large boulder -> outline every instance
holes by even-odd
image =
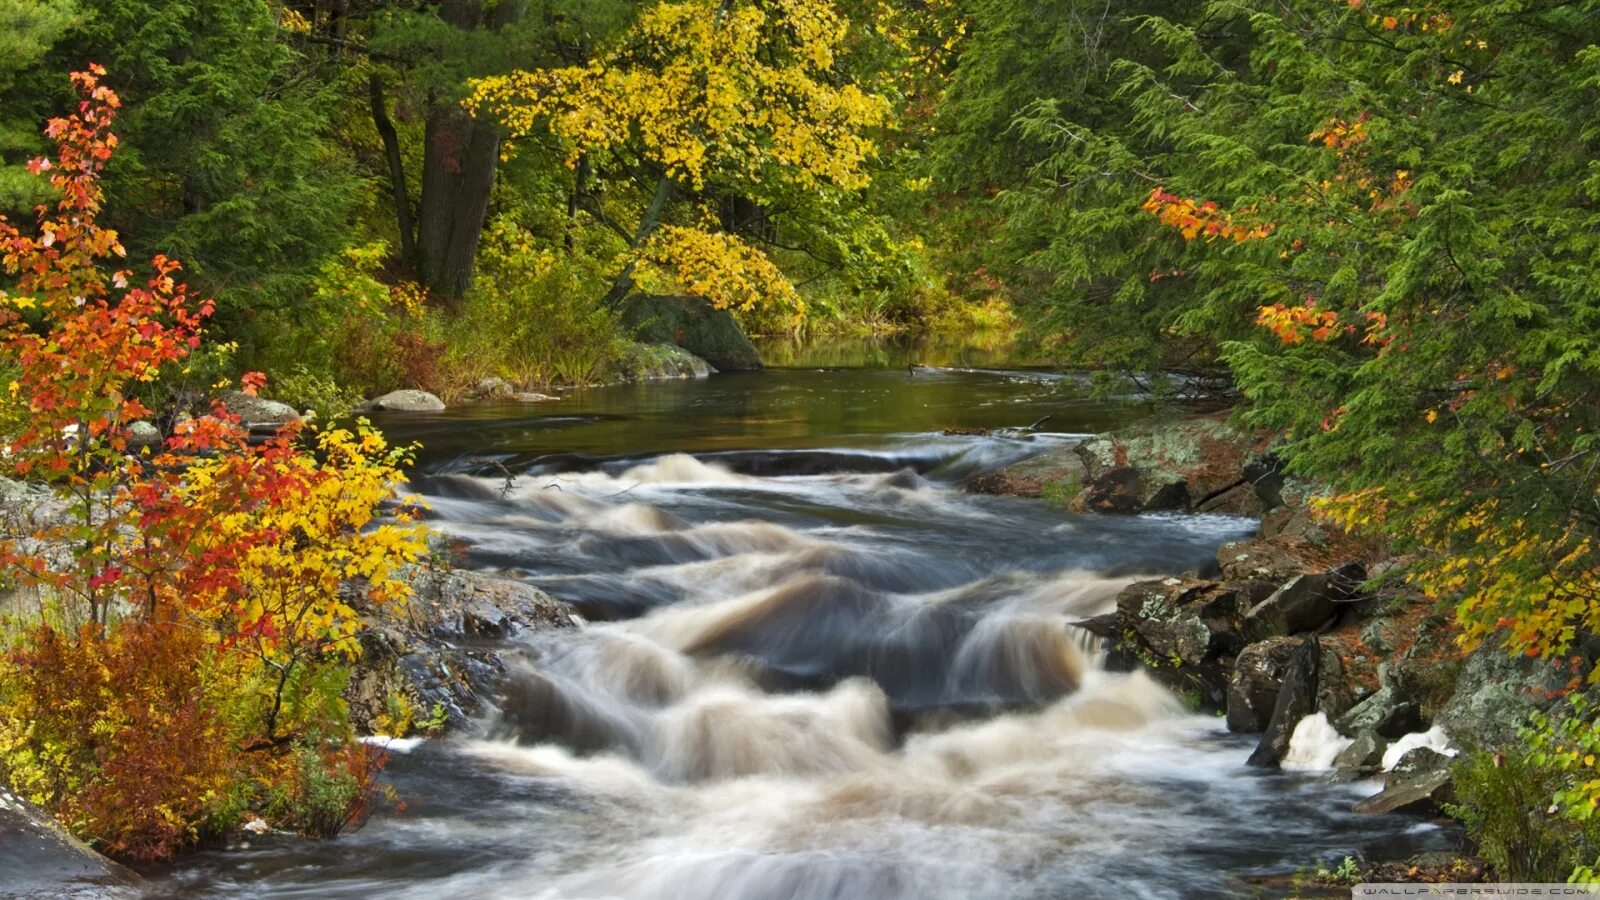
[[[1074,512],[1084,513],[1131,514],[1143,511],[1184,509],[1188,502],[1186,490],[1182,482],[1176,482],[1151,490],[1142,472],[1132,467],[1120,467],[1107,470],[1089,479],[1084,487],[1072,500],[1070,507]]]
[[[144,420],[137,420],[128,424],[126,437],[130,448],[136,449],[157,447],[163,443],[163,437],[159,428],[151,422]]]
[[[1515,743],[1518,729],[1532,713],[1548,709],[1565,690],[1573,674],[1561,661],[1510,655],[1498,641],[1485,641],[1468,656],[1455,679],[1455,691],[1433,718],[1434,724],[1442,727],[1465,745],[1487,749],[1498,749]],[[1597,641],[1591,638],[1571,653],[1582,660],[1576,671],[1588,671],[1597,658]]]
[[[1318,697],[1321,679],[1322,651],[1315,636],[1307,636],[1292,648],[1285,663],[1277,695],[1261,740],[1247,761],[1249,765],[1261,767],[1276,767],[1287,753],[1294,730],[1300,721],[1318,711]]]
[[[1427,814],[1436,814],[1453,799],[1451,773],[1446,769],[1437,771],[1405,773],[1387,779],[1384,788],[1377,794],[1356,802],[1353,807],[1355,813],[1376,814],[1404,812]]]
[[[402,389],[389,392],[362,404],[361,409],[367,411],[417,412],[437,412],[446,410],[446,404],[438,397],[426,391],[414,389]]]
[[[1355,812],[1373,814],[1399,812],[1409,812],[1433,815],[1441,812],[1446,804],[1454,801],[1452,778],[1452,758],[1429,747],[1420,746],[1405,753],[1398,762],[1385,776],[1383,789],[1377,794],[1357,802],[1353,807]]]
[[[503,638],[527,629],[576,627],[577,619],[569,606],[530,584],[511,579],[468,570],[424,570],[412,579],[414,595],[404,612],[414,633],[449,639],[466,638]]]
[[[1145,662],[1157,679],[1186,694],[1197,695],[1202,704],[1219,709],[1225,703],[1228,683],[1228,661],[1245,646],[1239,630],[1242,613],[1271,588],[1256,582],[1224,583],[1190,579],[1170,578],[1136,583],[1122,590],[1117,599],[1116,628],[1130,646],[1123,647]]]
[[[1173,659],[1186,664],[1197,666],[1224,656],[1232,656],[1245,646],[1239,630],[1241,616],[1268,587],[1257,583],[1232,584],[1190,579],[1170,578],[1163,580],[1138,582],[1124,589],[1117,598],[1118,621],[1124,630],[1134,632],[1157,657]]]
[[[134,873],[98,854],[85,844],[67,834],[46,813],[0,786],[0,898],[86,898],[138,897],[142,892],[137,888],[140,880]]]
[[[1290,662],[1295,651],[1308,638],[1281,636],[1248,645],[1235,659],[1227,692],[1226,720],[1230,731],[1245,733],[1264,732],[1274,716],[1280,693],[1290,672]],[[1344,661],[1333,644],[1318,642],[1319,659],[1316,668],[1316,703],[1312,711],[1321,711],[1333,722],[1353,705],[1352,689]],[[1289,722],[1291,730],[1296,722]]]
[[[1342,716],[1336,724],[1340,731],[1348,735],[1355,735],[1365,732],[1381,738],[1392,740],[1421,729],[1423,723],[1420,705],[1403,696],[1395,685],[1387,683],[1358,703]]]
[[[621,308],[621,324],[640,341],[649,344],[673,344],[704,360],[720,372],[749,371],[764,368],[759,353],[728,311],[715,309],[706,299],[695,297],[647,295],[630,296]]]
[[[1379,770],[1381,766],[1383,755],[1389,743],[1382,737],[1371,731],[1364,731],[1355,735],[1351,743],[1337,754],[1333,762],[1333,767],[1339,778],[1350,780],[1365,777]]]
[[[1346,595],[1324,574],[1303,574],[1292,578],[1245,613],[1243,627],[1244,635],[1251,640],[1260,640],[1270,637],[1294,634],[1319,628],[1333,618],[1339,601]]]

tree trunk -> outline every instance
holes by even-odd
[[[496,123],[472,119],[451,96],[435,100],[426,117],[424,156],[418,227],[417,261],[422,284],[451,310],[458,310],[472,279],[474,260],[494,181],[501,137]],[[461,30],[499,29],[520,19],[525,5],[517,0],[499,0],[486,13],[484,0],[445,0],[440,9],[441,19]]]
[[[402,259],[406,265],[416,265],[415,230],[398,134],[387,113],[383,82],[380,75],[373,73],[369,78],[369,90],[371,109],[375,127],[382,139],[388,166],[400,240],[400,250]]]
[[[671,179],[664,173],[658,180],[651,203],[643,215],[630,246],[634,250],[641,248],[658,227],[665,207],[673,191]],[[603,299],[604,305],[614,308],[620,305],[633,288],[637,265],[635,259],[630,259],[626,264]]]
[[[586,153],[579,156],[574,172],[573,185],[569,193],[567,203],[567,219],[564,237],[564,249],[569,257],[575,252],[575,235],[577,227],[577,215],[581,206],[588,177],[589,165],[588,155]]]

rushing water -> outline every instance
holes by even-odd
[[[1220,517],[1075,517],[1038,502],[966,494],[961,481],[1138,414],[1136,405],[1090,403],[1073,380],[1020,371],[784,370],[692,382],[599,390],[540,407],[478,407],[388,422],[392,434],[424,443],[417,488],[429,496],[434,525],[462,539],[472,564],[512,572],[577,605],[593,624],[581,631],[528,636],[502,709],[472,739],[398,745],[388,776],[406,805],[331,843],[270,836],[203,857],[161,884],[166,894],[307,897],[748,898],[752,900],[1231,896],[1238,876],[1311,867],[1368,847],[1431,847],[1440,837],[1415,819],[1353,816],[1347,806],[1370,787],[1326,785],[1312,775],[1246,769],[1250,741],[1226,734],[1216,717],[1193,714],[1143,675],[1102,671],[1094,642],[1070,623],[1108,610],[1119,587],[1136,577],[1205,569],[1219,543],[1250,533],[1254,522]],[[1046,419],[1040,430],[946,436],[943,428],[1018,428]]]

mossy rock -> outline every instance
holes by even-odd
[[[680,296],[634,295],[626,300],[621,309],[621,325],[641,343],[675,345],[702,359],[721,372],[761,370],[764,366],[757,350],[728,311],[716,309],[703,298]]]

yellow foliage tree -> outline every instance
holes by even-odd
[[[765,254],[735,235],[669,225],[660,228],[637,252],[636,257],[652,275],[669,280],[689,293],[707,298],[715,308],[748,311],[762,304],[789,312],[797,322],[803,315],[805,304],[795,289]]]
[[[519,72],[476,80],[466,106],[476,114],[496,117],[516,140],[542,130],[562,142],[569,164],[647,173],[655,181],[653,196],[631,232],[603,213],[596,213],[628,242],[621,272],[608,298],[616,302],[632,288],[637,263],[647,259],[681,275],[680,288],[735,308],[758,302],[793,303],[793,288],[769,262],[758,281],[748,278],[758,249],[734,237],[715,238],[704,224],[685,226],[656,240],[667,206],[674,196],[710,201],[732,196],[761,197],[784,191],[812,194],[826,189],[857,190],[870,183],[868,165],[878,151],[869,131],[886,123],[889,101],[852,83],[837,64],[836,51],[846,37],[847,21],[828,0],[663,0],[646,9],[619,43],[586,65]],[[765,288],[734,300],[711,289],[717,285],[744,284]],[[708,264],[733,263],[736,271],[712,276]],[[690,260],[664,262],[675,249],[691,254]]]

